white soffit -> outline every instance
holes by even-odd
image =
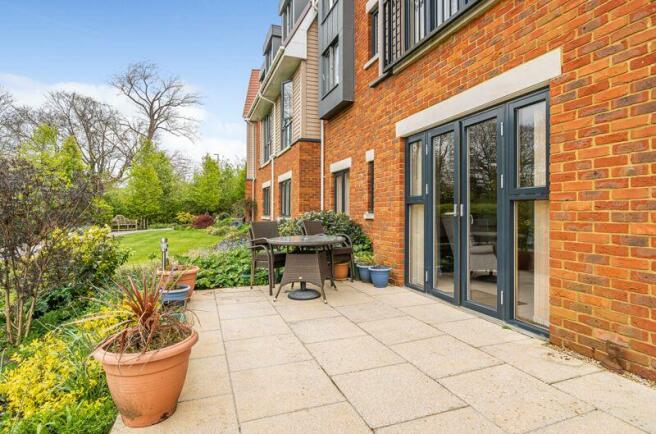
[[[291,170],[287,172],[282,174],[278,177],[278,183],[283,182],[292,178],[292,172]]]
[[[375,155],[375,153],[373,149],[366,151],[365,157],[365,161],[368,162],[374,161]]]
[[[551,80],[562,74],[561,49],[558,48],[490,79],[396,123],[396,137],[407,137],[463,116],[494,105],[548,85]]]
[[[271,182],[269,181],[267,181],[262,184],[262,189],[267,188],[269,188],[271,184]]]
[[[348,169],[350,168],[352,163],[352,160],[349,156],[349,158],[333,163],[330,165],[330,169],[331,173],[333,173]]]

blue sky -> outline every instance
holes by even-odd
[[[268,26],[279,21],[277,13],[278,0],[247,0],[232,2],[221,0],[139,0],[71,1],[0,0],[0,85],[11,91],[20,102],[37,105],[47,90],[61,88],[75,90],[119,106],[113,91],[105,85],[112,75],[123,70],[130,63],[145,60],[159,64],[166,73],[180,76],[203,96],[204,107],[197,115],[202,120],[200,140],[195,144],[171,137],[163,139],[163,147],[182,150],[197,160],[206,152],[218,153],[231,158],[245,156],[245,127],[241,115],[249,72],[261,64],[261,49]]]

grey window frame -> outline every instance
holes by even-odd
[[[336,213],[339,212],[349,215],[350,209],[348,199],[350,199],[350,194],[347,194],[347,189],[346,182],[347,176],[349,180],[349,188],[350,186],[350,169],[346,169],[333,173],[333,183],[334,187],[333,192],[333,209]],[[337,195],[338,189],[341,189],[341,211],[338,211]]]
[[[280,216],[287,218],[291,217],[291,179],[280,182],[279,181],[280,199]]]
[[[371,23],[370,27],[369,44],[370,49],[369,50],[370,58],[372,58],[378,54],[379,54],[378,44],[379,22],[378,24],[379,16],[379,9],[377,5],[370,13],[370,17]]]
[[[322,93],[324,96],[328,94],[340,84],[340,77],[339,70],[340,66],[339,62],[340,50],[339,38],[337,36],[324,51],[322,55],[323,68],[322,70],[323,74],[322,79]]]
[[[286,40],[291,33],[294,27],[295,22],[294,15],[294,0],[288,0],[284,8],[282,19],[282,41]]]
[[[266,217],[270,217],[271,215],[271,187],[270,186],[262,188],[263,200],[263,216]]]
[[[292,142],[292,136],[293,132],[292,128],[293,122],[293,82],[290,80],[281,83],[281,151],[291,146]],[[285,86],[291,86],[291,93],[290,98],[285,98]],[[285,113],[287,104],[289,104],[288,110],[289,116],[287,117]]]
[[[263,120],[263,151],[262,162],[265,163],[269,161],[271,157],[272,143],[272,136],[271,113],[268,113]]]

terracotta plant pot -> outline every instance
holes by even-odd
[[[349,270],[349,263],[336,263],[334,266],[334,271],[333,269],[334,276],[333,276],[335,280],[342,281],[347,279],[348,278]]]
[[[153,425],[170,417],[175,411],[186,377],[191,349],[198,339],[197,331],[193,331],[190,336],[177,344],[155,351],[151,351],[141,354],[118,354],[99,349],[93,353],[93,357],[103,364],[112,397],[121,415],[124,424],[129,427],[143,427]]]
[[[164,276],[165,279],[169,279],[169,276],[172,282],[176,282],[177,278],[177,285],[187,285],[190,287],[189,296],[190,299],[193,294],[199,269],[199,267],[195,266],[185,270],[169,270],[163,271],[161,270],[157,270],[158,276]]]

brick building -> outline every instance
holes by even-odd
[[[306,41],[317,35],[317,100],[308,105],[319,126],[307,140],[271,162],[277,166],[258,168],[254,182],[256,195],[268,179],[273,187],[283,171],[308,169],[312,174],[305,192],[292,183],[292,214],[309,209],[333,209],[349,213],[371,236],[378,259],[393,267],[396,282],[549,336],[552,342],[601,360],[612,358],[628,370],[652,379],[656,378],[656,113],[656,2],[644,0],[320,0],[317,7]],[[308,164],[294,167],[307,151]],[[261,139],[256,139],[255,153],[262,152]]]

